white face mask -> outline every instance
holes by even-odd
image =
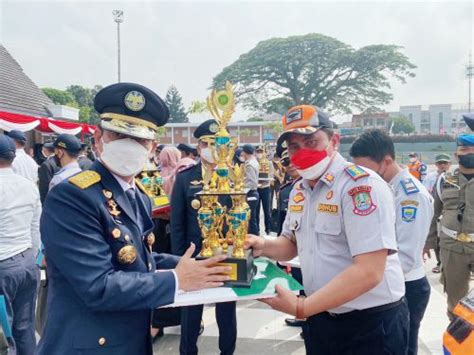
[[[147,162],[150,151],[136,141],[130,138],[125,138],[123,139],[115,140],[108,143],[102,142],[103,151],[100,155],[102,162],[104,162],[111,171],[118,175],[127,177],[130,176],[134,176],[142,170]]]
[[[326,171],[331,161],[332,157],[328,156],[325,157],[325,158],[316,164],[308,168],[303,170],[297,169],[298,172],[300,176],[304,179],[311,180],[315,180],[321,177],[325,171]]]
[[[413,157],[408,160],[412,163],[415,163],[417,160],[417,158]]]
[[[212,164],[215,162],[211,149],[208,147],[204,148],[202,148],[200,152],[201,159],[205,160],[208,163]]]
[[[257,153],[256,156],[258,160],[259,158],[259,160],[263,158],[263,154],[261,153]]]

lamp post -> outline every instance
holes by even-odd
[[[120,48],[120,25],[123,21],[123,18],[124,14],[122,10],[113,10],[112,14],[114,18],[114,22],[117,23],[117,41],[118,69],[118,82],[122,81],[121,80],[121,69]]]

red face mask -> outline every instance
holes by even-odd
[[[306,169],[317,164],[327,157],[328,155],[326,150],[319,151],[305,148],[301,148],[291,158],[292,163],[297,169],[302,170]]]

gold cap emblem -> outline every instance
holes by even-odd
[[[118,251],[117,260],[122,264],[131,264],[136,260],[137,256],[137,251],[135,247],[131,245],[128,245],[123,247]]]
[[[114,228],[112,231],[112,235],[115,239],[119,239],[121,235],[121,231],[117,228]]]
[[[193,199],[191,202],[191,207],[196,210],[200,208],[201,204],[199,200],[197,199]]]
[[[145,98],[141,92],[135,90],[127,93],[124,99],[124,103],[126,107],[132,111],[140,111],[144,108],[145,104]]]

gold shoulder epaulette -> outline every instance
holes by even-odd
[[[99,182],[100,182],[101,178],[100,174],[95,171],[89,170],[80,173],[68,179],[68,181],[81,189],[85,189]]]

